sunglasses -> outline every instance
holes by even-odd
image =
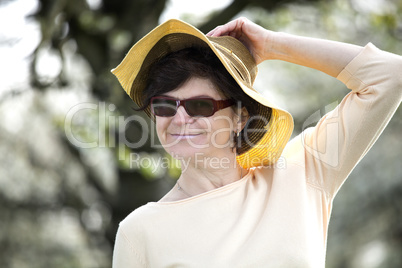
[[[175,115],[179,107],[183,106],[189,116],[194,117],[208,117],[213,115],[217,111],[228,107],[234,105],[234,101],[229,99],[225,100],[215,100],[211,98],[200,97],[180,100],[173,98],[161,96],[152,97],[150,102],[151,106],[151,111],[155,116],[166,117],[170,117]]]

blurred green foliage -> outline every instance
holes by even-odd
[[[132,112],[133,103],[120,87],[110,72],[121,60],[131,45],[159,23],[159,19],[168,1],[100,0],[96,1],[74,0],[40,0],[27,21],[37,26],[38,40],[32,44],[28,60],[29,78],[3,90],[0,100],[0,267],[20,268],[27,267],[110,267],[115,233],[119,222],[135,208],[148,202],[158,200],[171,188],[180,173],[179,163],[158,147],[156,135],[137,148],[130,148],[127,144],[137,144],[144,133],[154,133],[153,123],[143,114]],[[402,117],[400,108],[378,141],[354,171],[337,196],[329,229],[327,267],[402,267],[402,178],[400,133],[402,129]],[[205,31],[236,16],[245,16],[269,29],[314,37],[330,39],[364,45],[370,42],[387,51],[402,54],[402,2],[389,0],[277,1],[235,0],[223,10],[216,10],[211,5],[211,14],[186,14],[183,18]],[[273,98],[295,116],[295,135],[301,132],[308,117],[317,112],[322,116],[327,109],[337,104],[348,91],[339,81],[313,70],[276,61],[262,63],[255,86],[264,94]],[[50,74],[40,70],[41,62],[46,66],[45,55],[60,63],[60,70]],[[151,162],[138,166],[136,155],[144,159],[166,159],[166,168],[160,168]],[[11,41],[5,37],[0,38],[1,49],[16,49]],[[0,9],[12,10],[11,6],[23,0],[0,1]],[[141,124],[123,121],[135,115]],[[84,109],[79,109],[83,103],[91,105]],[[22,34],[17,39],[23,42],[26,37]],[[71,123],[66,125],[66,120],[70,115]]]

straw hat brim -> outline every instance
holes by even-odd
[[[277,161],[290,137],[293,130],[293,118],[286,110],[282,109],[256,91],[252,86],[258,69],[248,50],[237,39],[230,37],[208,37],[191,25],[179,20],[172,19],[158,26],[139,41],[131,48],[123,60],[112,72],[117,78],[123,88],[138,106],[142,106],[142,93],[147,82],[147,73],[153,62],[172,52],[191,46],[208,46],[219,59],[244,92],[257,102],[260,114],[266,113],[267,107],[272,109],[270,120],[268,124],[259,124],[253,128],[260,128],[249,135],[251,143],[246,145],[237,157],[238,163],[245,168],[272,165]],[[149,110],[145,111],[150,115]]]

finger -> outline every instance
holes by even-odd
[[[207,34],[207,36],[215,36],[213,37],[219,36],[223,36],[228,35],[232,32],[236,32],[237,24],[238,26],[237,20],[233,20],[235,21],[231,21],[223,25],[219,26],[218,26]]]
[[[227,33],[222,27],[224,26],[219,26],[217,27],[211,31],[207,33],[207,36],[212,36],[214,37],[227,35]]]
[[[229,36],[236,38],[237,38],[237,32],[229,32],[228,35]]]
[[[210,36],[214,36],[214,35],[217,31],[218,26],[217,28],[216,26],[213,30],[210,31],[205,35]]]

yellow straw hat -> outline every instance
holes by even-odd
[[[269,122],[265,120],[255,120],[246,134],[246,140],[241,143],[238,149],[237,162],[244,168],[272,165],[278,160],[293,131],[293,118],[288,112],[278,107],[255,90],[253,86],[257,73],[257,66],[249,51],[240,41],[230,36],[216,37],[208,37],[194,27],[180,20],[172,19],[158,26],[134,45],[120,64],[112,71],[126,92],[138,106],[142,107],[142,93],[147,83],[149,69],[154,62],[162,58],[168,54],[188,47],[197,46],[209,47],[219,59],[230,74],[246,94],[256,101],[258,112],[262,119],[269,118]],[[150,116],[150,111],[146,108],[145,112]]]

